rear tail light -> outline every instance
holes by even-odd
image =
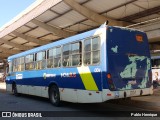
[[[110,90],[115,90],[115,86],[113,82],[112,77],[110,73],[108,73],[107,76],[108,83]]]

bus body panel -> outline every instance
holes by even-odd
[[[101,81],[101,76],[100,67],[96,66],[88,67],[89,71],[85,72],[84,71],[86,71],[86,67],[82,68],[80,68],[84,70],[80,72],[79,68],[64,68],[45,70],[40,70],[37,72],[36,70],[24,72],[25,73],[19,72],[14,74],[16,75],[12,77],[12,80],[7,79],[7,85],[10,85],[15,81],[17,88],[18,93],[22,93],[27,94],[45,97],[49,98],[48,97],[48,87],[51,83],[55,83],[59,88],[61,99],[62,100],[72,102],[80,102],[85,103],[90,101],[95,102],[102,102],[101,95],[102,88]],[[89,76],[92,78],[86,77],[81,79],[81,75]],[[87,82],[92,83],[92,87],[91,85],[86,85],[89,83]],[[11,89],[6,89],[11,92]],[[95,92],[100,91],[97,93]],[[82,97],[86,96],[85,97],[85,98]]]

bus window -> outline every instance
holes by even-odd
[[[86,39],[84,43],[85,47],[84,45],[84,51],[87,51],[85,52],[90,51],[91,51],[91,39],[87,39],[87,41]]]
[[[100,42],[99,37],[93,37],[95,38],[85,40],[84,43],[84,64],[87,65],[98,64],[100,60]]]
[[[25,67],[24,61],[24,57],[20,57],[22,58],[19,58],[18,71],[24,71]]]
[[[81,64],[81,42],[77,42],[79,43],[73,43],[72,46],[72,53],[71,57],[72,59],[72,63],[71,61],[72,66],[80,66]]]
[[[45,69],[46,65],[46,53],[44,50],[43,52],[39,52],[35,54],[35,69]]]
[[[99,37],[96,37],[92,39],[92,52],[93,50],[92,55],[92,64],[98,64],[100,60],[100,44]]]
[[[69,44],[63,46],[63,65],[64,67],[77,66],[81,65],[81,42],[78,42]]]
[[[68,45],[64,45],[63,48],[63,66],[66,67],[70,66],[70,62],[71,58],[70,59],[71,49],[71,44],[66,44]]]
[[[22,57],[20,58],[14,59],[13,62],[13,70],[14,72],[19,71],[23,71],[24,69],[24,57]]]
[[[54,58],[56,55],[56,48],[54,48],[47,51],[47,68],[53,68],[54,66]]]
[[[61,47],[56,47],[55,50],[54,63],[54,67],[56,68],[57,67],[61,67]]]
[[[91,39],[88,39],[84,41],[84,64],[88,65],[91,64]]]
[[[25,57],[25,69],[28,70],[33,70],[34,68],[34,55],[32,54],[28,55]]]
[[[17,59],[14,59],[13,62],[13,72],[16,72],[17,70],[17,61],[16,63]]]
[[[10,61],[8,62],[9,68],[8,72],[11,73],[13,70],[13,63],[14,62]]]

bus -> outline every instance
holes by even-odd
[[[8,57],[9,71],[6,77],[6,87],[7,91],[12,92],[16,95],[20,93],[44,97],[49,98],[52,104],[58,107],[62,101],[72,102],[77,103],[99,103],[104,102],[111,99],[122,99],[129,98],[135,96],[148,95],[153,94],[153,90],[151,74],[151,61],[148,41],[147,37],[145,33],[137,30],[121,27],[112,26],[108,26],[104,24],[98,28],[73,36],[45,45]]]
[[[156,55],[157,56],[151,56],[152,70],[152,75],[153,87],[156,88],[160,85],[160,56]]]

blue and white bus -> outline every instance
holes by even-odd
[[[19,92],[20,93],[44,97],[49,98],[53,105],[58,106],[61,101],[75,102],[80,103],[89,103],[104,102],[111,99],[127,98],[128,97],[153,94],[153,91],[151,73],[151,63],[148,40],[146,34],[140,31],[126,28],[118,27],[114,27],[103,25],[101,27],[87,32],[83,33],[58,41],[30,50],[8,57],[9,69],[8,75],[6,78],[6,85],[7,91],[13,92],[16,96]]]

